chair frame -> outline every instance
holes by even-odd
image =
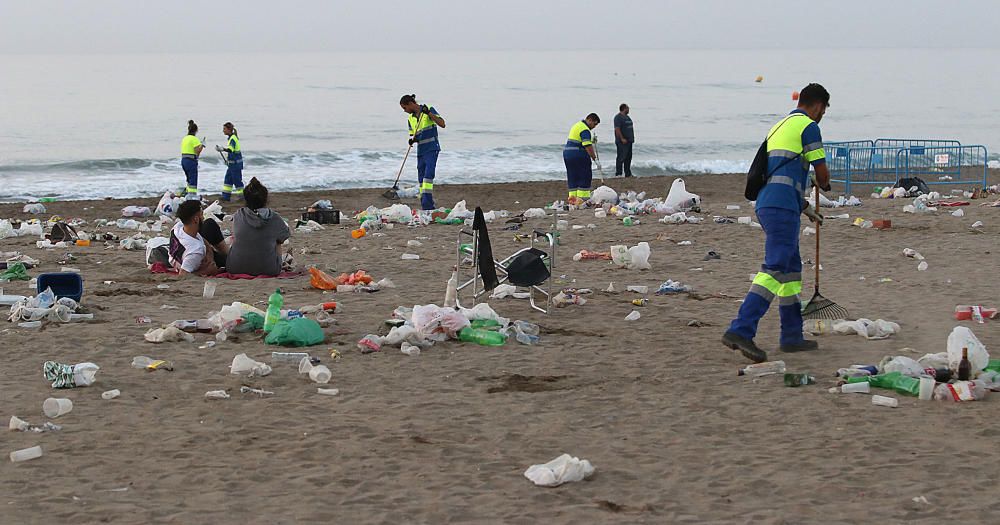
[[[543,287],[539,285],[528,286],[530,307],[547,315],[551,309],[552,283],[556,266],[556,254],[557,238],[550,232],[545,232],[538,230],[533,230],[530,239],[530,245],[515,252],[502,260],[493,259],[493,263],[498,273],[499,283],[503,284],[509,281],[507,266],[511,261],[523,253],[538,247],[542,248],[549,247],[543,259],[547,264],[550,274]],[[477,304],[479,298],[489,291],[480,288],[481,279],[479,269],[479,235],[477,230],[470,231],[463,228],[458,234],[456,245],[457,258],[456,267],[459,277],[459,284],[457,288],[458,305],[462,307],[461,293],[465,288],[472,287],[472,305]],[[473,260],[472,270],[473,274],[472,278],[463,281],[462,270],[462,263],[464,255],[471,255]],[[472,252],[463,251],[462,245],[467,236],[472,239]],[[545,299],[543,307],[538,305],[536,301],[536,293]]]

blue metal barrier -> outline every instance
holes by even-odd
[[[937,184],[976,184],[984,188],[987,184],[988,151],[984,145],[969,145],[968,146],[914,147],[898,150],[896,163],[900,168],[901,176],[906,178],[921,177],[928,185]]]

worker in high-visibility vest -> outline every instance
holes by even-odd
[[[216,150],[225,155],[226,159],[227,169],[224,180],[221,199],[224,201],[230,201],[233,194],[242,198],[244,186],[242,178],[243,162],[243,156],[237,130],[231,122],[226,122],[223,126],[223,132],[227,137],[227,146],[223,148],[217,145]]]
[[[823,86],[813,83],[801,90],[797,108],[771,128],[767,141],[768,162],[766,182],[756,201],[756,214],[765,234],[765,255],[764,262],[738,312],[722,339],[723,344],[755,362],[767,361],[767,354],[754,343],[759,321],[765,314],[774,298],[778,299],[781,329],[778,349],[786,353],[819,349],[817,342],[804,339],[800,299],[802,265],[799,250],[800,214],[805,213],[812,221],[822,224],[823,217],[806,202],[805,195],[811,166],[815,171],[815,183],[822,189],[829,191],[830,177],[826,163],[819,124],[829,105],[830,95]]]
[[[563,157],[566,168],[569,194],[566,204],[581,205],[590,200],[592,180],[593,176],[591,162],[598,162],[594,148],[594,138],[591,130],[595,128],[600,122],[599,116],[595,113],[590,113],[585,119],[577,122],[570,129],[568,138],[563,149]]]
[[[433,106],[417,104],[415,94],[401,96],[400,105],[404,112],[408,113],[409,145],[417,144],[417,158],[418,182],[421,199],[421,206],[423,210],[435,210],[433,191],[437,159],[441,149],[438,137],[438,127],[445,128],[445,121]]]
[[[186,179],[186,187],[181,193],[189,200],[198,200],[198,158],[205,147],[196,136],[198,129],[198,125],[192,120],[188,120],[188,134],[182,139],[181,148],[181,163]]]

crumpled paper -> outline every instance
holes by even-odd
[[[579,481],[591,476],[595,469],[588,460],[582,460],[564,453],[548,463],[532,465],[525,471],[524,476],[538,486],[553,487],[558,486],[564,483]]]
[[[896,323],[878,319],[874,321],[862,318],[855,321],[842,320],[833,322],[833,329],[835,333],[846,335],[856,334],[870,340],[875,340],[886,339],[892,335],[900,332],[900,326]]]

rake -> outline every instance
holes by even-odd
[[[810,300],[805,304],[802,310],[802,315],[803,319],[817,319],[836,320],[848,318],[848,312],[845,308],[826,298],[820,294],[820,225],[817,221],[816,226],[816,241],[815,274],[814,294]],[[820,199],[819,188],[814,181],[815,197],[815,205],[818,213]]]

